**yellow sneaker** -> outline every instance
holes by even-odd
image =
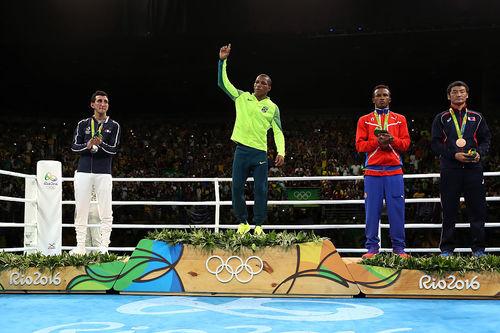
[[[237,231],[238,234],[243,235],[249,232],[251,228],[250,225],[246,222],[247,223],[243,223],[239,224]]]
[[[262,227],[260,226],[256,226],[254,230],[254,235],[258,236],[265,235],[265,233]]]

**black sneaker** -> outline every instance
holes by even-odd
[[[486,256],[486,252],[485,254],[484,250],[475,250],[477,251],[473,251],[472,255],[475,257],[481,257]]]

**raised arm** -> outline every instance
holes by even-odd
[[[226,69],[227,65],[227,59],[230,53],[231,49],[231,43],[222,47],[219,52],[218,75],[218,85],[231,99],[235,100],[242,92],[234,87],[228,78]]]

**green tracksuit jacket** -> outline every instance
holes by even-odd
[[[236,89],[231,83],[228,78],[226,68],[227,64],[227,60],[219,60],[218,69],[218,86],[235,102],[236,114],[236,119],[231,138],[235,142],[263,151],[267,151],[267,131],[271,128],[273,129],[274,139],[277,146],[277,151],[279,155],[285,156],[285,142],[283,132],[281,126],[279,107],[268,97],[260,101],[251,93]]]

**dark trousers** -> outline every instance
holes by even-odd
[[[234,214],[239,224],[248,221],[248,214],[245,199],[245,184],[248,177],[253,176],[254,180],[254,201],[253,214],[254,212],[253,223],[256,225],[262,225],[265,221],[267,217],[268,176],[268,170],[267,153],[263,151],[239,144],[238,143],[235,150],[232,168],[232,205]]]
[[[441,201],[443,216],[442,229],[440,247],[441,251],[453,251],[457,245],[455,237],[455,225],[458,221],[458,217],[460,204],[460,197],[462,193],[465,200],[468,218],[471,226],[472,246],[472,251],[484,250],[485,244],[485,233],[484,226],[486,218],[486,202],[484,181],[482,168],[477,168],[473,169],[442,169],[440,183]]]

